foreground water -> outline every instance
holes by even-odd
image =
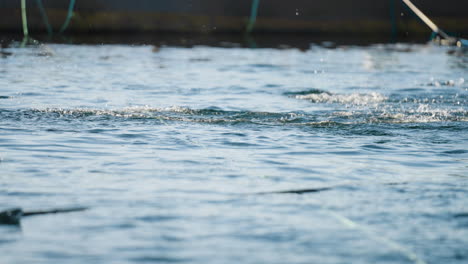
[[[468,257],[468,60],[466,53],[427,45],[374,45],[363,47],[348,46],[329,49],[312,45],[309,50],[196,47],[190,48],[117,45],[50,45],[22,48],[11,46],[3,50],[0,59],[0,209],[18,206],[28,210],[87,205],[89,211],[23,218],[21,226],[0,226],[0,250],[2,263],[399,263],[467,263]],[[259,193],[316,188],[323,191],[299,193]]]

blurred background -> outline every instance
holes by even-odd
[[[184,44],[183,41],[208,42],[221,38],[237,38],[247,33],[273,41],[281,35],[289,35],[283,40],[297,43],[302,40],[308,43],[313,39],[333,40],[338,39],[346,41],[361,42],[427,41],[432,32],[400,0],[364,0],[358,1],[336,0],[319,1],[301,0],[270,0],[266,1],[256,0],[173,0],[169,1],[135,0],[26,0],[26,8],[29,31],[36,36],[53,36],[60,32],[78,40],[109,39],[118,38],[118,43],[127,40],[131,42],[147,42],[162,40]],[[458,37],[466,37],[468,32],[468,1],[448,0],[442,2],[434,0],[415,0],[414,3],[438,25]],[[1,0],[0,5],[0,36],[22,34],[21,0]]]

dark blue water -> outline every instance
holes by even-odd
[[[25,217],[20,226],[0,226],[1,263],[429,263],[468,263],[468,56],[463,51],[425,45],[377,45],[362,47],[351,46],[328,49],[312,45],[309,50],[195,47],[191,48],[118,45],[51,45],[22,48],[11,46],[4,49],[0,58],[0,208],[21,207],[26,210],[81,206],[91,208],[85,212]],[[320,192],[262,193],[317,188]]]

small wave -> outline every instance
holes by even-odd
[[[390,43],[392,44],[375,44],[370,47],[376,50],[390,52],[394,52],[409,53],[414,52],[426,47],[424,45],[418,44],[395,43],[394,43]]]
[[[467,150],[463,149],[458,149],[454,150],[451,150],[443,152],[445,154],[455,155],[458,154],[467,154],[468,152]]]
[[[285,67],[281,65],[268,64],[262,63],[258,63],[256,64],[250,64],[247,66],[254,68],[272,69],[282,69]]]
[[[433,86],[437,87],[446,86],[461,86],[465,83],[465,79],[464,78],[460,78],[457,80],[448,80],[442,81],[444,80],[439,80],[431,79],[431,80],[428,84],[427,82],[427,86]]]
[[[271,124],[300,123],[305,115],[300,113],[277,113],[265,112],[243,111],[228,111],[217,108],[194,109],[176,106],[165,108],[155,108],[154,107],[131,107],[118,110],[107,110],[80,108],[74,109],[51,108],[13,111],[0,111],[0,116],[19,119],[57,118],[76,119],[86,119],[91,120],[104,118],[141,119],[152,119],[162,121],[160,122],[172,121],[219,124],[228,123],[234,124],[239,123],[264,124]]]
[[[187,259],[179,258],[175,258],[164,256],[143,256],[139,257],[131,258],[130,261],[138,263],[142,262],[143,263],[173,263],[186,262],[189,260]]]
[[[415,115],[399,113],[395,113],[393,114],[384,114],[376,116],[371,117],[369,120],[370,123],[384,123],[395,124],[402,123],[400,124],[409,123],[427,123],[448,122],[467,122],[468,120],[466,114],[458,115],[454,113],[440,115],[438,114],[415,114]]]
[[[337,103],[341,104],[362,105],[366,105],[378,103],[383,102],[389,98],[381,94],[373,92],[368,94],[352,93],[354,94],[334,94],[326,92],[316,93],[302,94],[293,96],[297,99],[308,100],[315,103]]]
[[[293,92],[285,92],[284,95],[289,96],[298,96],[302,95],[319,94],[330,94],[330,93],[323,90],[317,89],[309,89],[309,90]]]
[[[95,109],[79,108],[73,109],[51,108],[42,109],[0,110],[0,119],[31,122],[43,121],[51,123],[61,120],[71,122],[113,120],[119,121],[136,120],[154,120],[163,124],[167,122],[183,122],[213,124],[223,124],[234,125],[238,124],[257,125],[290,126],[302,126],[323,128],[354,124],[379,124],[386,123],[390,124],[409,123],[458,122],[468,122],[468,113],[463,107],[451,108],[439,108],[429,104],[421,104],[410,107],[391,104],[368,109],[361,109],[318,111],[308,113],[302,112],[283,112],[229,111],[215,107],[200,109],[195,109],[177,106],[165,108],[158,108],[146,106],[142,107],[131,107],[120,109]],[[354,102],[348,98],[346,102]]]

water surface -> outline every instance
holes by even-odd
[[[0,252],[5,263],[382,263],[466,263],[468,258],[468,57],[461,51],[427,45],[398,44],[342,47],[330,49],[312,45],[308,50],[227,48],[200,46],[191,47],[112,45],[80,45],[49,44],[22,48],[12,45],[3,49],[0,61],[0,209],[17,206],[27,210],[74,206],[89,206],[89,211],[23,218],[21,227],[0,226]],[[256,194],[262,192],[324,188],[322,192]]]

